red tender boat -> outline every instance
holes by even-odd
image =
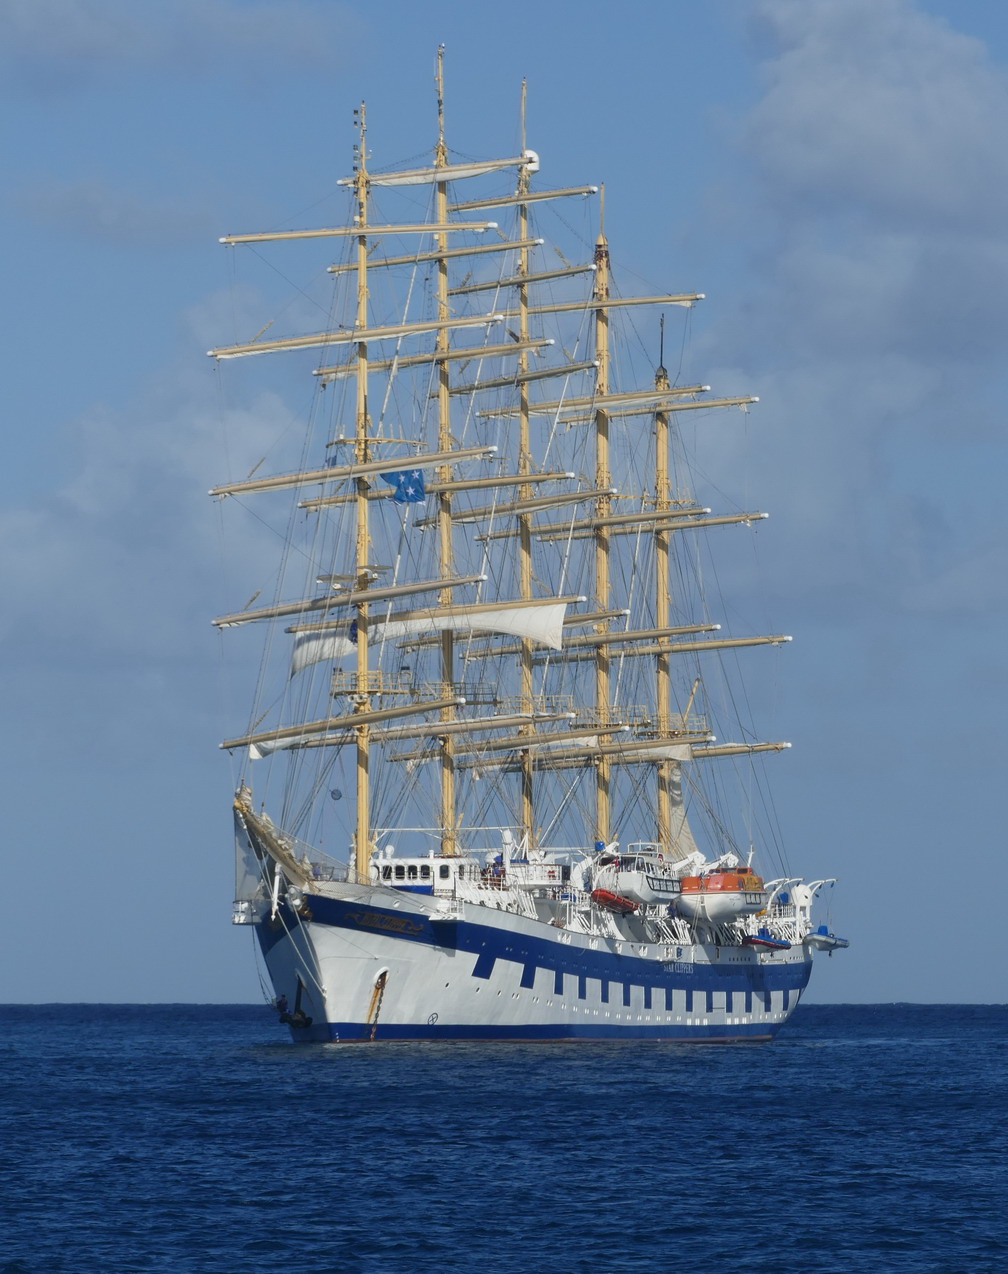
[[[590,898],[596,905],[619,914],[628,914],[638,909],[639,903],[605,889],[596,889],[591,892]]]

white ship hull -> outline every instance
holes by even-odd
[[[772,1038],[794,1009],[809,979],[812,955],[803,945],[772,953],[735,945],[643,943],[574,932],[491,907],[400,893],[394,890],[345,884],[306,899],[309,919],[283,904],[257,922],[258,936],[277,996],[311,1024],[288,1023],[296,1041],[341,1041],[444,1039],[582,1039],[645,1038],[690,1041],[766,1040]]]

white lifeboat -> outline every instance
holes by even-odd
[[[635,852],[631,850],[622,854],[609,852],[601,856],[592,870],[592,888],[610,892],[643,904],[671,904],[679,897],[680,879],[672,873],[670,867],[659,852]]]

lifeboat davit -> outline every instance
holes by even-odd
[[[702,876],[683,877],[681,881],[681,892],[675,905],[679,913],[693,920],[704,920],[716,923],[729,922],[741,916],[755,914],[765,909],[769,898],[762,879],[750,871],[721,871]]]
[[[628,914],[638,909],[638,903],[620,895],[604,889],[594,889],[590,896],[593,903],[607,910],[620,914]]]

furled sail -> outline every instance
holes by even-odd
[[[670,846],[675,857],[681,860],[695,854],[699,855],[699,850],[688,822],[682,789],[682,764],[676,763],[671,766],[670,783]]]
[[[369,620],[368,634],[378,640],[450,631],[476,633],[492,632],[521,637],[556,650],[562,648],[562,630],[568,601],[550,600],[546,602],[520,602],[504,607],[499,605],[437,608],[394,615],[385,620]],[[303,633],[296,638],[292,654],[291,676],[314,663],[332,661],[347,657],[356,651],[356,630],[354,621],[342,621],[324,631]]]
[[[480,161],[462,164],[442,165],[412,170],[393,171],[386,173],[369,173],[370,185],[385,187],[432,184],[477,177],[512,167],[525,168],[530,174],[539,171],[539,159],[534,151],[526,150],[522,156],[496,160]],[[355,186],[357,177],[338,179],[337,185]]]

